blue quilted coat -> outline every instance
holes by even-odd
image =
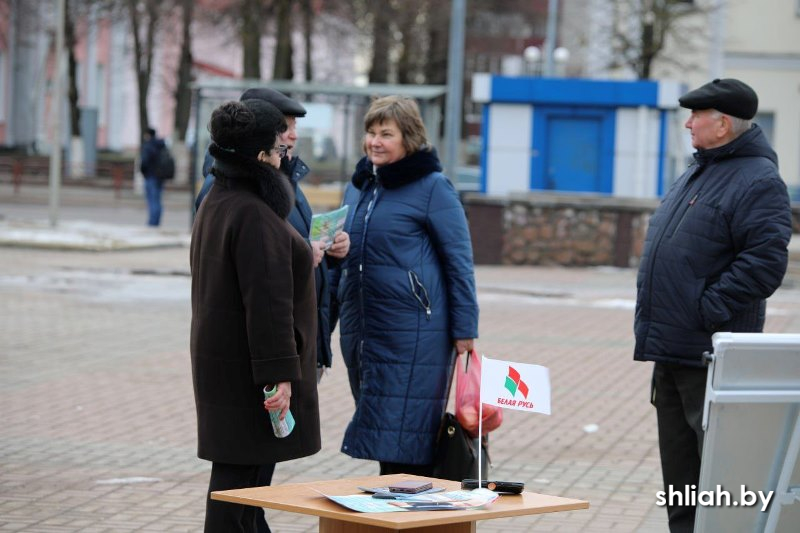
[[[364,157],[359,163],[343,200],[349,207],[346,229],[350,234],[351,246],[349,253],[333,276],[339,306],[341,346],[356,406],[354,415],[346,430],[342,451],[351,457],[406,464],[432,464],[436,436],[443,411],[454,339],[477,338],[478,317],[471,243],[464,211],[454,188],[442,173],[435,151],[422,150],[381,168],[374,175],[372,163]]]
[[[761,332],[765,321],[766,299],[780,286],[787,267],[787,248],[791,235],[791,210],[787,189],[778,172],[777,157],[758,126],[754,126],[735,140],[721,147],[696,152],[694,162],[666,195],[650,221],[637,280],[638,291],[635,322],[635,360],[701,367],[703,352],[712,350],[711,336],[717,331],[740,332]]]

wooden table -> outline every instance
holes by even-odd
[[[385,533],[402,530],[420,533],[476,533],[476,521],[506,517],[585,509],[589,508],[589,502],[585,501],[527,492],[517,495],[502,495],[486,509],[459,511],[422,511],[379,513],[361,513],[350,510],[320,495],[318,491],[331,495],[351,495],[360,493],[356,486],[376,487],[385,486],[402,479],[429,479],[437,487],[444,487],[448,490],[460,490],[460,483],[432,478],[425,478],[403,474],[300,483],[212,492],[211,499],[310,515],[320,516],[319,533]]]

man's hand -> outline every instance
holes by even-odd
[[[333,245],[325,252],[332,257],[339,259],[346,257],[349,251],[350,243],[349,234],[343,231],[338,231],[335,235]]]

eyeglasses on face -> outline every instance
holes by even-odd
[[[286,157],[288,150],[288,146],[283,144],[279,144],[281,145],[276,146],[271,149],[271,153],[275,153],[281,157],[282,158]]]

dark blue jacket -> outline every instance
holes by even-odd
[[[166,147],[164,140],[152,137],[142,145],[140,155],[140,171],[144,177],[153,177],[155,170],[159,152]]]
[[[477,338],[478,317],[471,243],[464,211],[454,187],[443,175],[435,152],[418,151],[399,161],[380,168],[374,176],[370,160],[362,159],[345,194],[344,202],[349,208],[346,230],[350,233],[351,245],[348,255],[334,274],[340,317],[341,347],[357,409],[344,435],[342,451],[351,457],[409,464],[432,464],[435,440],[446,400],[446,390],[454,339]]]
[[[763,330],[767,298],[780,286],[787,267],[787,248],[791,235],[791,210],[786,186],[779,175],[776,156],[757,125],[723,147],[696,152],[694,162],[669,191],[650,220],[637,280],[638,289],[635,322],[635,359],[702,367],[702,353],[712,350],[711,337],[714,332],[759,332]]]
[[[330,308],[331,297],[328,278],[328,261],[334,262],[326,255],[317,268],[314,268],[318,309],[317,332],[317,357],[318,367],[332,367],[332,354],[330,344],[331,331]],[[307,199],[298,184],[310,171],[309,167],[299,158],[295,157],[290,160],[284,158],[280,168],[290,179],[295,195],[295,204],[288,217],[290,223],[304,239],[308,240],[310,231],[312,211]],[[203,164],[204,178],[204,184],[196,199],[195,208],[199,210],[201,203],[212,187],[215,179],[213,172],[213,158],[207,153]]]

